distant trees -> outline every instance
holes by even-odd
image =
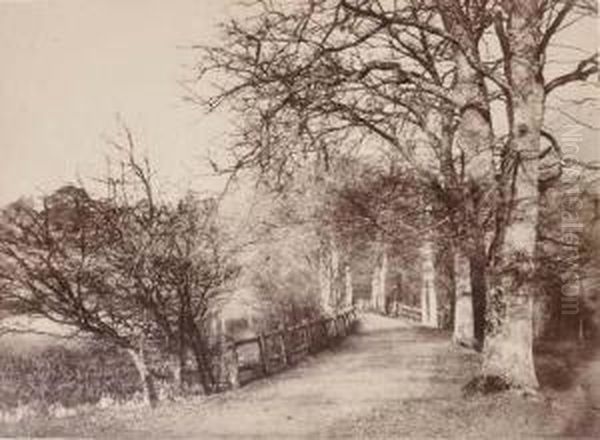
[[[339,177],[329,188],[326,206],[323,210],[323,216],[342,242],[344,242],[360,265],[371,270],[370,280],[373,304],[382,312],[386,309],[393,291],[403,288],[412,295],[421,287],[421,283],[409,283],[411,271],[421,272],[419,265],[421,261],[419,251],[423,238],[432,228],[433,217],[427,213],[432,201],[427,195],[426,185],[419,181],[419,176],[410,169],[396,167],[394,163],[382,164],[370,164],[347,160]],[[364,259],[364,249],[369,249],[370,258]]]
[[[254,247],[255,251],[254,257],[246,261],[246,270],[250,275],[247,281],[254,286],[263,305],[271,303],[274,309],[266,313],[275,320],[296,321],[313,317],[333,310],[344,305],[346,289],[343,285],[344,258],[345,250],[331,229],[325,213],[328,203],[327,189],[330,185],[331,176],[322,174],[319,170],[311,169],[301,174],[297,174],[294,181],[286,182],[284,190],[261,185],[258,190],[260,198],[270,207],[263,220],[268,226]]]
[[[317,318],[323,313],[322,305],[317,294],[319,289],[318,270],[318,256],[314,249],[318,247],[318,239],[313,231],[301,225],[285,225],[272,232],[268,238],[258,246],[251,260],[247,261],[247,284],[255,290],[263,321],[262,325],[267,328],[280,325],[295,325],[305,320]]]
[[[61,188],[43,199],[41,208],[17,201],[3,211],[0,232],[0,254],[3,264],[0,270],[1,300],[28,314],[41,316],[122,348],[130,354],[139,372],[147,400],[154,405],[157,396],[149,360],[158,357],[171,367],[176,380],[180,380],[180,368],[186,362],[188,350],[193,353],[200,382],[206,393],[212,392],[215,382],[209,353],[206,317],[210,309],[237,272],[230,255],[224,252],[223,243],[215,220],[217,204],[212,200],[201,200],[190,194],[174,206],[158,201],[149,164],[136,158],[131,135],[127,132],[127,142],[122,150],[121,174],[117,179],[107,175],[109,197],[93,198],[82,188],[70,185]]]
[[[367,154],[389,157],[411,168],[440,206],[446,206],[447,237],[456,256],[467,260],[468,272],[455,275],[468,278],[473,301],[475,335],[484,351],[484,374],[499,375],[514,386],[533,388],[537,386],[532,356],[532,299],[536,291],[535,273],[540,194],[539,185],[550,185],[559,178],[560,170],[577,164],[562,159],[561,145],[545,122],[549,101],[563,86],[584,82],[598,71],[596,54],[578,54],[572,68],[554,73],[548,67],[554,53],[551,46],[562,30],[597,13],[595,3],[583,0],[516,0],[508,2],[476,1],[436,1],[321,0],[296,3],[260,0],[253,3],[249,20],[228,22],[224,44],[204,48],[199,70],[200,77],[219,78],[220,92],[203,102],[210,109],[226,105],[244,118],[233,151],[232,172],[248,166],[260,170],[267,181],[278,182],[290,179],[298,168],[314,161],[328,164],[343,152],[358,156]],[[549,157],[554,159],[550,165],[540,161]],[[499,308],[486,304],[491,299]]]

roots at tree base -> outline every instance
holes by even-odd
[[[466,394],[480,392],[484,394],[514,388],[534,393],[538,389],[539,385],[535,370],[533,354],[532,298],[524,296],[513,296],[508,298],[501,322],[486,337],[482,353],[482,359],[481,374],[468,383],[464,388]]]

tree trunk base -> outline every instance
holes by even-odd
[[[464,397],[468,397],[480,394],[485,395],[504,391],[510,389],[510,384],[502,377],[498,376],[478,375],[467,383],[462,389]]]
[[[456,297],[454,322],[453,343],[455,344],[470,348],[475,348],[476,344],[474,333],[472,301],[470,295],[462,295]]]
[[[487,336],[483,350],[482,376],[499,377],[512,388],[517,388],[535,393],[539,386],[535,370],[533,355],[532,302],[531,298],[515,296],[508,299],[506,314],[501,324],[492,334]]]

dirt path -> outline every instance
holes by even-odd
[[[35,436],[142,439],[188,438],[193,439],[380,439],[427,438],[476,439],[564,437],[568,408],[548,398],[529,399],[512,392],[465,399],[460,389],[477,369],[477,354],[452,346],[447,333],[414,327],[402,321],[378,316],[363,316],[361,329],[336,348],[304,361],[290,370],[250,384],[237,391],[175,403],[165,403],[155,410],[95,412],[93,416],[51,422],[38,429],[29,429],[27,435]],[[587,434],[599,432],[593,413],[583,428]],[[590,390],[598,390],[600,375],[591,374]]]
[[[331,431],[334,427],[369,413],[389,400],[409,399],[421,399],[429,395],[434,370],[429,367],[435,363],[433,358],[449,345],[445,335],[416,329],[399,320],[370,315],[363,318],[360,332],[346,340],[334,352],[324,353],[272,378],[253,383],[240,390],[223,394],[200,404],[176,404],[159,408],[150,414],[128,423],[116,421],[103,432],[91,434],[104,437],[137,438],[256,438],[284,439],[293,438],[328,438],[336,434]],[[66,432],[50,432],[49,435],[64,435]]]

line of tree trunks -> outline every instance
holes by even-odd
[[[474,29],[462,16],[462,7],[452,0],[442,0],[439,6],[444,25],[447,31],[456,38],[460,46],[454,47],[454,62],[456,66],[456,75],[453,90],[454,97],[461,105],[460,111],[461,117],[453,139],[452,153],[454,164],[446,174],[445,179],[459,194],[460,215],[458,228],[460,245],[456,249],[461,255],[461,259],[467,259],[469,264],[459,264],[460,271],[456,273],[457,279],[465,279],[458,283],[466,287],[467,279],[470,284],[469,293],[472,301],[471,312],[473,317],[467,318],[468,309],[462,306],[462,312],[457,318],[469,319],[472,323],[475,348],[481,348],[484,340],[486,292],[486,252],[483,227],[480,220],[480,213],[475,198],[480,186],[492,169],[491,156],[491,141],[492,137],[491,116],[487,89],[482,74],[475,69],[469,59],[478,59],[478,50],[477,43],[480,37]],[[457,322],[456,326],[464,328],[465,323]],[[456,169],[465,166],[465,170]],[[456,298],[461,298],[459,293]]]

